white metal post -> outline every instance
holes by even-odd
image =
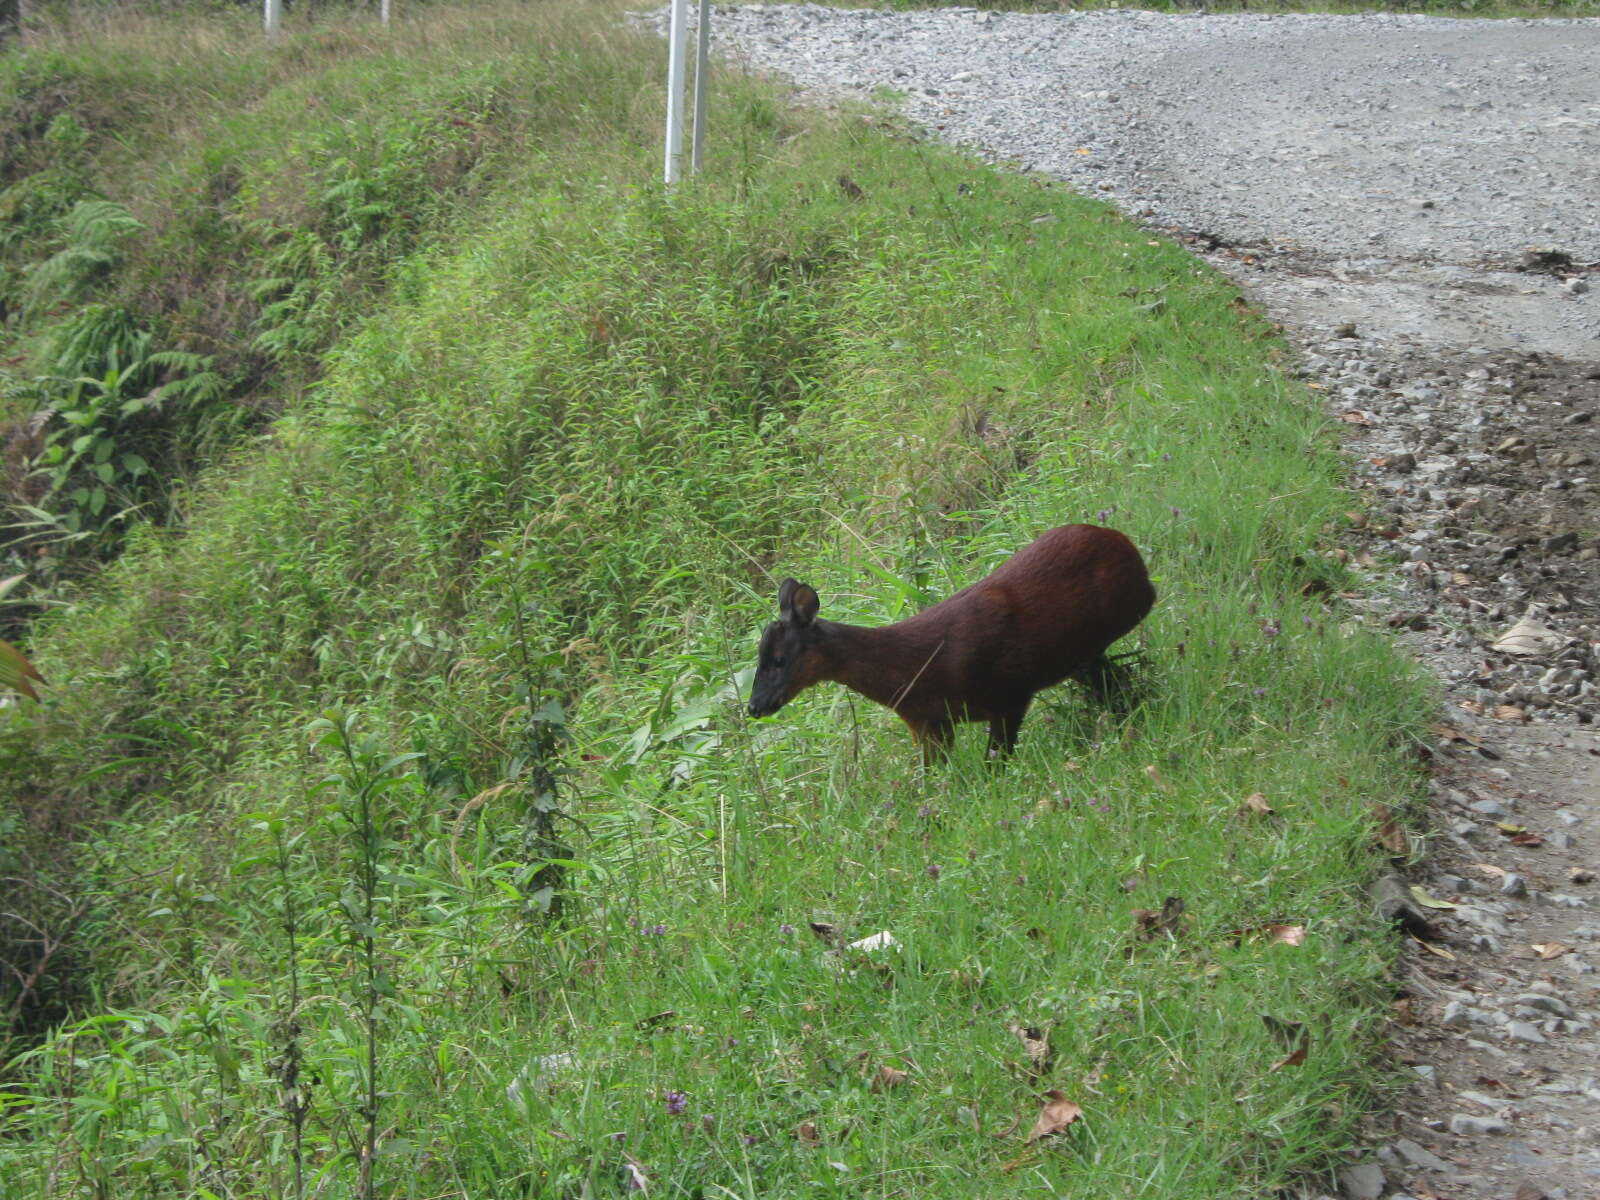
[[[676,183],[681,173],[682,159],[688,0],[672,0],[669,39],[668,87],[664,174],[665,182],[669,187]]]
[[[711,0],[699,0],[698,17],[699,21],[694,96],[694,116],[691,161],[691,172],[698,173],[702,167],[708,90],[708,66],[711,18]]]
[[[264,27],[267,34],[275,34],[279,29],[281,22],[282,0],[264,0]]]
[[[391,10],[391,0],[380,0],[380,20],[382,25],[386,27],[390,24]]]

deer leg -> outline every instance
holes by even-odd
[[[1102,653],[1072,674],[1072,678],[1084,685],[1096,702],[1115,711],[1125,712],[1134,698],[1134,685],[1133,672]]]
[[[953,737],[954,727],[951,722],[914,723],[908,722],[921,753],[921,763],[925,769],[947,758]]]
[[[997,761],[1009,756],[1013,752],[1022,722],[1031,701],[1030,697],[1008,712],[993,717],[989,722],[988,757]]]

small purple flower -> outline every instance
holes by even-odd
[[[1098,511],[1097,516],[1097,520],[1103,523],[1108,519],[1114,510],[1115,509],[1103,509]]]
[[[747,1146],[754,1146],[759,1140],[755,1135],[745,1134],[742,1139],[744,1144]]]
[[[640,932],[646,936],[664,936],[667,932],[667,925],[663,923],[645,927]]]
[[[1303,615],[1301,619],[1303,627],[1308,628],[1313,627],[1315,623],[1313,618],[1308,615]]]
[[[937,880],[941,874],[942,868],[937,864],[930,863],[927,867],[927,875],[932,879]]]
[[[1000,818],[998,821],[998,828],[1002,830],[1008,830],[1012,824],[1009,818]]]
[[[1163,453],[1161,456],[1161,462],[1169,462],[1172,457],[1170,453]]]
[[[617,1131],[608,1135],[611,1141],[620,1143],[624,1141],[627,1135],[626,1131]]]
[[[1281,632],[1281,628],[1275,620],[1271,620],[1262,625],[1262,632],[1265,637],[1269,639],[1277,637]]]
[[[675,1090],[670,1090],[665,1094],[664,1101],[668,1115],[681,1115],[687,1107],[687,1097],[685,1093]]]
[[[1263,687],[1256,687],[1253,693],[1255,697],[1260,698],[1265,696],[1267,690]]]
[[[779,933],[781,937],[787,938],[793,936],[795,932],[795,927],[791,924],[786,922],[780,925]]]
[[[925,803],[920,805],[917,814],[920,819],[927,819],[931,814],[932,810],[930,805]]]

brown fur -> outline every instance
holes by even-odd
[[[781,619],[765,633],[750,709],[754,716],[774,712],[805,687],[824,680],[836,681],[897,712],[928,754],[947,746],[957,721],[988,721],[991,748],[1008,753],[1035,692],[1100,664],[1106,647],[1133,629],[1152,607],[1156,596],[1139,552],[1121,532],[1089,525],[1066,525],[1045,532],[986,577],[909,619],[888,626],[863,628],[815,619],[817,597],[807,586],[786,581],[780,592]]]

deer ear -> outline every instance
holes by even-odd
[[[804,627],[810,625],[816,617],[820,604],[818,595],[813,588],[805,584],[797,584],[791,595],[789,607],[784,611],[784,617],[797,627]]]
[[[793,604],[795,593],[800,585],[794,578],[786,578],[779,584],[778,595],[778,605],[781,617],[786,617]]]

